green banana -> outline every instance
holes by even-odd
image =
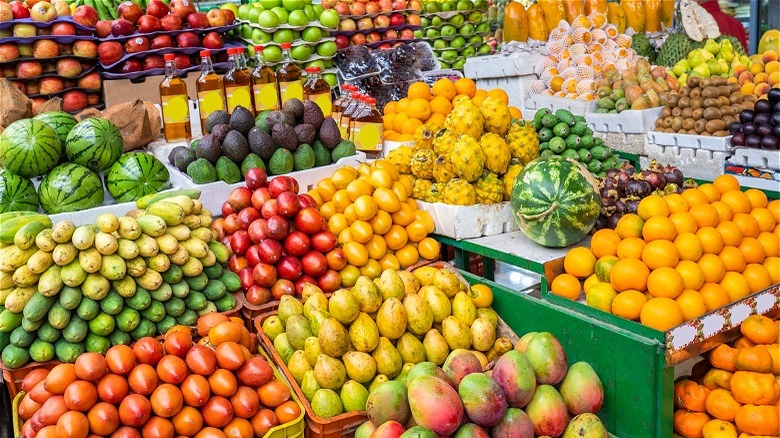
[[[136,202],[137,207],[141,209],[145,209],[153,203],[172,197],[184,195],[192,199],[198,199],[201,194],[200,190],[194,189],[181,189],[179,190],[171,190],[164,192],[146,195],[138,199]]]
[[[52,225],[52,221],[47,215],[41,214],[37,214],[33,215],[25,215],[4,221],[0,230],[0,243],[9,244],[9,245],[14,243],[14,237],[16,234],[22,227],[31,222],[40,222],[46,225],[44,228],[50,228]]]

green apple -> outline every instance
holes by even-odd
[[[467,38],[467,43],[470,44],[481,44],[483,43],[483,39],[481,36],[477,35],[472,35],[471,37]]]
[[[278,44],[287,42],[291,42],[295,39],[292,31],[288,29],[280,29],[273,33],[273,41]]]
[[[271,9],[275,7],[278,7],[282,5],[282,1],[280,0],[259,0],[259,2],[265,10],[266,9]]]
[[[490,45],[486,44],[483,44],[477,49],[477,53],[482,54],[490,54],[492,51],[492,49]]]
[[[282,57],[282,52],[280,47],[276,46],[266,46],[263,51],[263,55],[265,58],[266,62],[273,63],[281,61]]]
[[[307,46],[302,45],[291,48],[291,54],[292,58],[299,61],[306,61],[311,55],[311,49]]]
[[[465,37],[472,35],[475,33],[475,27],[474,25],[470,23],[465,23],[459,30],[460,35],[464,36]]]
[[[334,64],[334,63],[332,59],[327,59],[323,60],[323,61],[326,68],[332,68]]]
[[[282,0],[282,4],[285,9],[290,12],[298,10],[302,10],[304,6],[304,1],[302,0]]]
[[[435,2],[427,2],[424,8],[426,13],[436,13],[441,11],[441,8],[439,3]]]
[[[245,24],[241,24],[239,28],[239,32],[243,38],[247,39],[251,39],[253,30],[254,29],[250,26]]]
[[[324,10],[319,16],[319,20],[322,25],[328,28],[333,29],[337,29],[340,21],[338,12],[332,9]]]
[[[457,34],[457,31],[455,27],[451,25],[446,25],[441,28],[441,36],[446,37],[448,37],[453,36]]]
[[[439,62],[440,64],[440,68],[443,69],[447,69],[451,67],[451,65],[450,64],[440,60]]]
[[[453,0],[451,0],[444,2],[441,6],[441,10],[444,12],[455,11],[457,6],[457,2]]]
[[[461,11],[468,11],[472,9],[473,5],[473,3],[469,0],[459,0],[456,5],[456,10]]]
[[[311,0],[303,0],[305,6],[309,6],[312,5],[313,1]]]
[[[424,35],[421,29],[420,29],[413,31],[413,35],[415,39],[421,39],[425,36]]]
[[[332,86],[330,87],[334,87],[338,85],[338,81],[336,75],[332,73],[326,73],[321,77],[327,82]]]
[[[251,44],[247,46],[247,56],[251,59],[253,59],[255,56],[254,46]]]
[[[422,17],[421,20],[421,27],[424,28],[430,27],[431,23],[431,22],[430,18],[426,17]]]
[[[473,47],[470,46],[465,48],[461,51],[460,55],[464,57],[471,57],[475,55],[477,50]]]
[[[261,3],[257,2],[255,3],[250,3],[250,6],[256,9],[262,10],[266,10],[265,9]]]
[[[427,38],[433,39],[438,38],[439,38],[441,34],[439,30],[437,29],[427,29],[425,34]]]
[[[308,62],[305,64],[305,68],[312,67],[319,67],[321,71],[325,69],[325,65],[323,61],[321,60],[315,60],[313,61]]]
[[[288,19],[288,23],[292,26],[306,26],[309,22],[309,18],[303,10],[294,10],[289,13]]]
[[[323,6],[320,4],[313,4],[312,6],[314,10],[316,16],[319,17],[322,13],[324,10]]]
[[[289,13],[285,8],[281,7],[275,7],[270,10],[272,11],[278,16],[280,24],[287,24],[288,22]]]
[[[454,49],[459,49],[463,47],[466,43],[465,38],[461,36],[457,36],[449,42],[451,47]]]
[[[320,44],[316,47],[316,51],[319,56],[326,57],[330,57],[336,54],[337,48],[337,44],[333,41],[327,41]]]
[[[467,17],[467,21],[475,24],[479,24],[482,20],[483,18],[483,14],[479,11],[472,11]]]
[[[258,23],[259,21],[259,17],[262,13],[264,11],[260,11],[262,10],[256,8],[252,8],[248,13],[247,16],[247,20],[253,23]]]
[[[457,26],[462,25],[465,21],[465,17],[461,14],[457,14],[449,19],[448,22],[453,25]]]
[[[264,31],[260,29],[254,28],[252,31],[251,38],[254,44],[264,44],[272,41],[272,34]]]
[[[311,21],[316,21],[318,17],[312,5],[306,5],[303,10],[307,16],[307,17],[311,23]]]
[[[433,16],[435,17],[431,18],[431,26],[439,28],[437,27],[439,27],[444,24],[444,20],[441,17],[437,16]]]
[[[458,55],[457,51],[453,50],[446,50],[441,53],[441,58],[448,62],[452,62],[456,59],[457,59]]]
[[[292,30],[293,38],[293,40],[297,40],[301,39],[301,32],[297,30]]]
[[[486,10],[488,7],[488,5],[486,1],[484,0],[475,0],[474,3],[474,9],[481,10]]]
[[[447,42],[443,40],[439,39],[439,40],[434,41],[433,48],[438,50],[442,50],[447,48],[448,46]]]
[[[220,9],[224,10],[227,9],[231,10],[234,14],[235,15],[237,15],[238,11],[238,6],[233,3],[229,2],[220,6]]]
[[[266,28],[275,28],[279,26],[280,22],[278,15],[274,12],[270,10],[264,10],[257,15],[259,15],[256,21],[261,27]]]
[[[320,27],[309,27],[304,29],[301,35],[303,40],[307,42],[318,42],[322,37],[322,33]]]
[[[490,32],[490,23],[484,22],[477,25],[476,30],[479,33],[486,33]]]
[[[456,69],[462,70],[465,65],[466,61],[465,57],[464,59],[460,59],[452,63],[452,64],[451,68]]]
[[[238,12],[236,14],[237,17],[242,20],[248,20],[249,12],[254,8],[249,4],[243,4],[238,8]]]

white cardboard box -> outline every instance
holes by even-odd
[[[509,202],[488,205],[482,204],[467,206],[460,206],[441,203],[430,203],[418,201],[419,208],[431,214],[435,223],[434,233],[457,239],[463,239],[488,236],[510,232],[519,229],[516,222]]]

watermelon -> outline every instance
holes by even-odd
[[[169,180],[169,172],[161,161],[149,154],[142,152],[132,152],[121,156],[112,166],[106,176],[106,187],[115,200],[119,202],[135,201],[145,195],[158,192],[163,189]]]
[[[68,135],[65,145],[65,151],[70,161],[79,164],[97,172],[110,168],[123,152],[123,140],[119,129],[108,120],[100,118],[88,118],[75,125]]]
[[[62,111],[55,111],[51,112],[44,112],[32,118],[38,120],[45,122],[55,130],[60,141],[61,145],[65,145],[69,133],[78,122],[78,120],[70,113]]]
[[[581,240],[591,231],[600,212],[601,201],[598,190],[598,183],[586,168],[576,161],[558,156],[537,159],[528,164],[518,175],[514,183],[511,195],[511,204],[515,219],[523,233],[534,242],[546,247],[567,247]]]
[[[14,174],[6,170],[0,170],[0,213],[18,211],[38,211],[38,195],[35,190],[33,183],[29,179]]]
[[[74,163],[64,163],[51,170],[43,179],[39,187],[38,195],[42,207],[45,212],[51,214],[83,210],[99,206],[103,204],[104,191],[101,181],[97,174],[85,167]]]
[[[59,161],[62,151],[62,146],[55,130],[43,121],[32,119],[22,119],[10,124],[0,136],[0,165],[17,175],[29,178],[40,176],[51,170]]]

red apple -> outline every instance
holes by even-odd
[[[68,91],[61,96],[63,101],[62,104],[62,109],[65,111],[77,111],[82,109],[87,106],[87,96],[84,92],[80,91]]]
[[[127,1],[120,4],[117,11],[118,17],[130,21],[134,26],[138,21],[139,19],[144,13],[141,7],[131,1]]]
[[[26,84],[26,94],[31,95],[39,94],[40,90],[39,83],[33,82],[29,82],[31,83]]]
[[[335,42],[337,46],[338,49],[342,49],[348,47],[349,45],[349,39],[346,35],[340,34],[335,37]]]
[[[411,9],[420,12],[422,12],[422,4],[420,0],[410,0],[408,5],[408,9]]]
[[[406,0],[392,0],[393,10],[403,10],[407,8]]]
[[[64,84],[62,80],[58,78],[52,77],[46,77],[40,79],[39,86],[39,93],[44,94],[51,94],[58,93],[64,89]],[[99,73],[98,76],[99,79]]]
[[[17,44],[13,43],[5,43],[0,45],[0,62],[7,62],[16,60],[20,57],[20,53]]]
[[[153,54],[147,56],[144,58],[143,69],[146,70],[156,69],[160,69],[165,67],[165,62],[162,55]]]
[[[388,29],[381,37],[385,40],[393,40],[398,38],[398,34],[396,30],[392,29]]]
[[[309,251],[311,247],[311,243],[309,237],[305,233],[296,230],[291,232],[284,240],[284,249],[286,254],[297,257],[301,257]]]
[[[387,18],[389,17],[383,15],[379,15],[373,19],[373,24],[374,28],[385,28],[390,26],[390,18]]]
[[[170,14],[161,18],[161,24],[164,30],[166,31],[181,30],[183,27],[183,19],[179,16],[174,14]]]
[[[38,40],[33,44],[32,55],[33,57],[41,59],[49,58],[53,58],[59,55],[59,45],[55,41],[51,40]]]
[[[63,81],[64,87],[65,89],[77,87],[77,83],[75,80],[71,79],[64,79]]]
[[[378,0],[378,4],[381,12],[389,12],[393,10],[393,7],[392,0]]]
[[[30,8],[30,17],[33,21],[44,22],[50,22],[57,18],[57,11],[51,3],[44,1],[42,1],[37,3]]]
[[[79,78],[77,83],[78,87],[87,89],[100,90],[102,85],[100,75],[97,71],[94,71]]]
[[[351,31],[356,30],[357,26],[354,20],[350,18],[348,18],[340,21],[339,28],[340,30],[345,31]]]
[[[151,15],[142,15],[137,22],[139,32],[144,33],[148,33],[155,32],[163,30],[161,22],[158,18]]]
[[[100,104],[101,96],[99,93],[94,93],[90,94],[87,94],[87,105],[90,106],[97,105],[99,102]]]
[[[156,36],[151,39],[150,44],[151,49],[157,49],[173,47],[173,41],[170,35],[166,34],[162,34]]]
[[[78,40],[73,43],[72,48],[72,52],[74,56],[85,58],[98,58],[98,52],[97,45],[95,42],[87,40]]]
[[[100,18],[98,13],[96,9],[90,6],[84,5],[76,7],[73,13],[73,18],[74,22],[85,27],[91,28],[95,28]]]
[[[188,15],[192,14],[197,12],[194,4],[187,0],[172,0],[170,3],[170,9],[172,13],[178,16],[183,19],[186,19]]]
[[[161,19],[169,14],[169,9],[168,5],[163,2],[159,0],[152,0],[147,4],[146,13],[149,15],[151,15],[159,19]]]
[[[111,28],[112,22],[108,20],[101,20],[96,23],[95,30],[95,36],[102,39],[108,37],[111,33]]]
[[[114,20],[111,25],[111,34],[115,37],[132,35],[136,31],[135,27],[133,23],[125,19],[121,19]]]
[[[16,81],[18,82],[12,82],[13,86],[15,87],[24,94],[26,95],[28,94],[27,87],[24,82],[20,82]]]
[[[414,38],[414,33],[411,29],[407,28],[403,28],[399,34],[399,39],[409,40]]]
[[[5,78],[9,78],[16,77],[16,66],[12,65],[8,66],[3,66],[2,69],[2,76]],[[14,82],[14,84],[19,84],[24,85],[24,83],[22,82]]]
[[[144,37],[134,37],[125,42],[124,48],[127,53],[136,53],[150,50],[150,44],[148,38]]]
[[[371,44],[372,43],[376,43],[381,41],[381,37],[379,33],[375,31],[369,33],[366,37],[367,43]]]
[[[181,70],[192,66],[192,61],[189,55],[180,53],[176,53],[174,61],[177,69]]]
[[[333,9],[337,11],[340,16],[346,16],[351,14],[350,11],[350,5],[344,2],[338,2],[334,7]]]
[[[207,14],[199,12],[190,14],[186,17],[186,21],[191,29],[204,28],[209,27],[209,20]]]
[[[351,15],[355,15],[360,16],[365,15],[366,11],[364,4],[359,2],[356,2],[351,4],[349,8],[350,12]]]
[[[21,61],[16,66],[16,76],[23,79],[33,78],[39,76],[43,73],[43,67],[40,62],[32,61]]]
[[[215,50],[224,47],[225,40],[223,35],[219,33],[213,31],[206,34],[203,38],[202,44],[204,48]]]
[[[69,58],[65,58],[57,60],[56,67],[57,72],[61,77],[70,78],[74,78],[78,76],[82,73],[83,69],[81,63],[75,59]]]
[[[406,17],[406,21],[408,25],[415,26],[420,26],[421,24],[421,19],[419,15],[411,14]]]
[[[378,3],[373,1],[369,1],[365,6],[365,13],[368,14],[375,14],[380,12],[380,8]]]
[[[71,12],[70,5],[63,0],[56,0],[52,3],[57,13],[58,17],[70,16]]]
[[[30,17],[30,13],[29,9],[25,6],[23,2],[19,1],[13,1],[8,4],[11,8],[13,19],[21,19]]]
[[[13,28],[13,36],[18,37],[33,37],[41,34],[40,30],[32,24],[26,23],[22,23],[20,24],[14,24],[12,28]]]
[[[51,35],[58,35],[69,36],[76,35],[76,28],[73,24],[61,22],[62,23],[55,23],[51,28]]]
[[[377,49],[382,50],[392,49],[391,48],[393,47],[388,43],[384,43],[377,46]]]
[[[13,20],[13,11],[11,7],[8,3],[0,2],[0,16],[0,22],[9,22]]]
[[[373,24],[372,19],[368,17],[364,17],[364,18],[359,19],[356,24],[358,30],[365,30],[374,28]]]
[[[303,273],[303,269],[301,261],[297,257],[289,256],[284,256],[279,262],[276,267],[278,274],[280,278],[289,280],[294,281],[298,279]]]
[[[360,33],[355,33],[357,34],[353,34],[350,38],[350,42],[354,45],[361,45],[366,44],[366,36]]]
[[[226,17],[226,23],[229,25],[234,23],[235,21],[235,13],[230,9],[222,9],[222,10]]]
[[[198,37],[195,33],[191,32],[183,32],[176,36],[176,40],[179,47],[184,48],[193,47],[197,47],[200,45],[200,41]]]
[[[224,10],[215,8],[210,10],[206,15],[207,17],[209,27],[215,27],[224,26],[228,24],[228,18]]]
[[[405,20],[403,15],[399,13],[395,13],[390,16],[389,19],[390,26],[398,26],[403,25],[405,24]]]

